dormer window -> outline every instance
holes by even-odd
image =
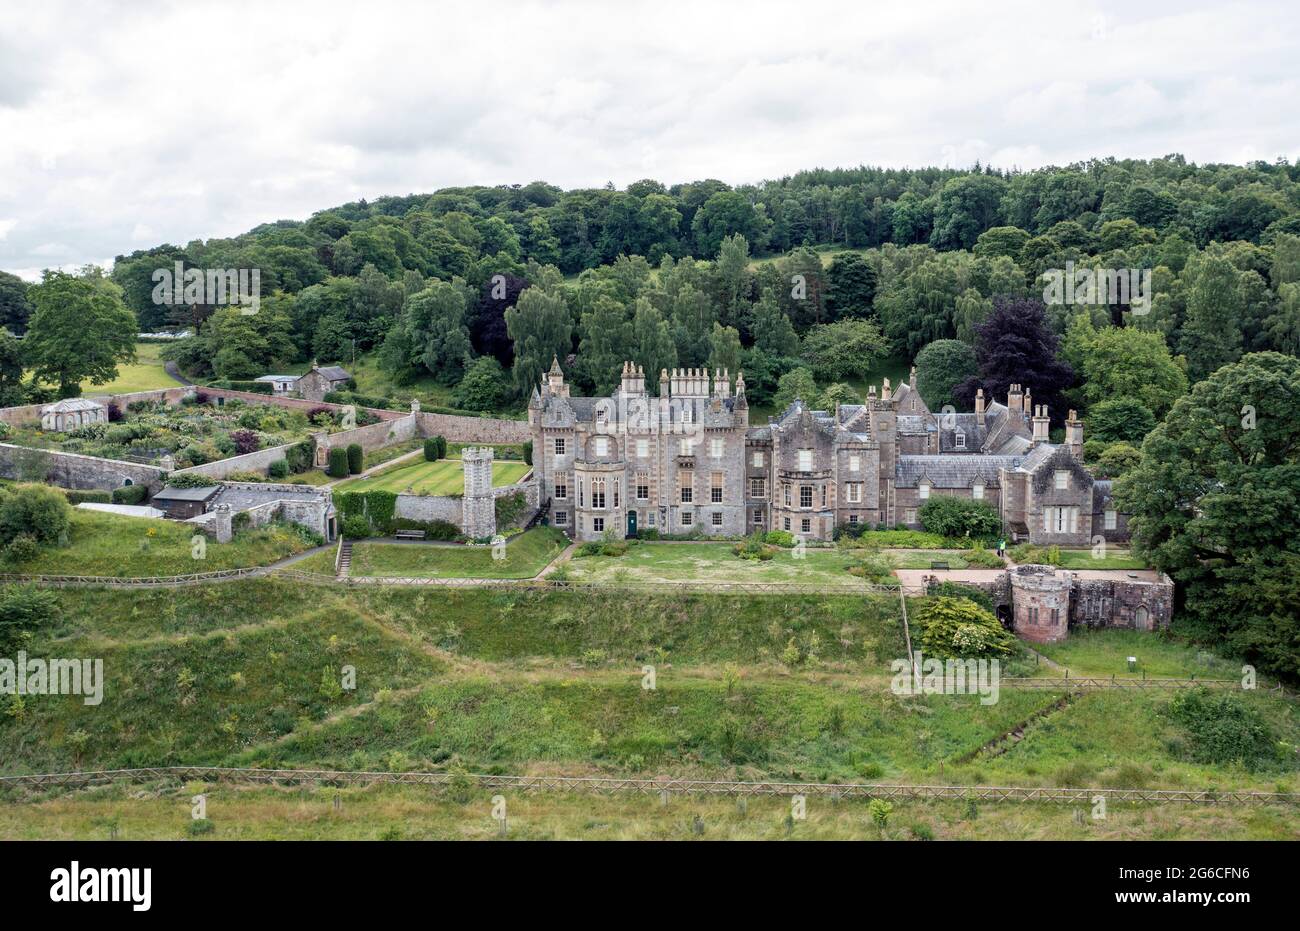
[[[1054,486],[1056,490],[1067,490],[1069,487],[1069,480],[1070,474],[1068,470],[1056,470],[1054,473]]]
[[[920,500],[928,500],[930,494],[931,486],[928,481],[922,481],[918,486],[918,496]]]
[[[982,481],[977,480],[972,486],[972,499],[977,500],[984,500],[985,486]]]
[[[964,450],[966,447],[966,438],[964,432],[959,430],[954,433],[954,448]]]

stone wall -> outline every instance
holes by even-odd
[[[297,444],[287,444],[274,447],[270,447],[246,454],[177,470],[174,474],[179,475],[194,474],[216,479],[224,478],[236,472],[266,472],[271,463],[285,460],[285,452]]]
[[[462,523],[462,499],[443,496],[424,496],[408,494],[397,494],[394,515],[399,518],[422,522],[443,521],[460,527]]]
[[[0,443],[0,479],[45,481],[64,488],[90,490],[112,490],[130,483],[147,486],[151,493],[160,489],[167,473],[160,467],[49,450],[36,450],[26,447]],[[34,473],[43,469],[45,473],[43,479]]]
[[[409,415],[396,420],[388,420],[327,435],[318,440],[318,447],[324,446],[327,456],[329,449],[344,447],[356,442],[367,452],[413,439],[418,436],[416,420]]]
[[[85,394],[86,398],[101,401],[106,404],[115,404],[124,412],[130,403],[141,401],[165,402],[170,405],[178,404],[184,395],[194,390],[191,386],[178,386],[171,388],[112,395],[96,394],[92,391]],[[39,424],[41,410],[47,404],[38,404],[4,408],[0,408],[0,421],[14,425]]]
[[[322,407],[337,411],[342,409],[345,405],[280,396],[200,386],[196,389],[211,398],[236,398],[253,403],[260,403],[307,411]],[[394,420],[407,416],[407,412],[365,408],[382,420]]]
[[[451,442],[493,444],[520,444],[533,438],[528,421],[521,421],[419,412],[417,416],[419,423],[418,435],[423,437],[444,436]]]

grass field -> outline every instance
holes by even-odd
[[[1063,641],[1034,646],[1039,652],[1069,669],[1071,674],[1104,676],[1145,675],[1152,677],[1173,677],[1193,675],[1204,678],[1239,679],[1242,673],[1241,662],[1231,661],[1165,634],[1154,634],[1122,629],[1098,630],[1071,630],[1070,637]],[[1130,674],[1127,662],[1129,655],[1137,658],[1136,671]]]
[[[1123,548],[1108,546],[1104,557],[1094,555],[1091,549],[1073,550],[1061,550],[1061,568],[1081,570],[1119,570],[1148,568],[1145,561],[1132,555],[1129,550]]]
[[[196,560],[193,550],[196,528],[173,521],[145,519],[74,508],[67,547],[44,547],[36,558],[18,563],[4,562],[2,571],[33,574],[133,577],[178,575],[268,564],[309,548],[301,535],[286,526],[276,525],[239,531],[230,543],[220,544],[205,536],[202,558]]]
[[[429,462],[421,458],[413,462],[403,462],[393,468],[364,479],[352,479],[340,483],[335,489],[340,492],[357,492],[381,490],[397,493],[408,492],[435,495],[461,494],[464,489],[463,467],[460,460],[448,459]],[[531,468],[522,461],[493,461],[493,486],[498,487],[512,484],[523,478]]]
[[[359,541],[353,545],[351,571],[352,576],[431,578],[499,578],[522,579],[535,577],[569,543],[562,533],[552,528],[537,527],[507,541],[500,559],[495,558],[492,547],[455,545],[386,543],[375,541]]]
[[[1040,839],[1127,840],[1211,837],[1226,840],[1298,838],[1300,833],[1293,809],[1283,806],[1254,809],[1248,818],[1228,809],[1169,806],[1111,805],[1104,820],[1078,819],[1076,807],[1050,804],[969,806],[958,802],[896,802],[883,832],[872,823],[866,800],[826,801],[808,799],[805,820],[790,820],[790,801],[778,798],[733,799],[672,797],[666,807],[654,796],[536,795],[474,787],[437,791],[400,787],[357,789],[259,789],[197,784],[145,792],[122,786],[91,790],[76,796],[0,805],[0,839],[187,839],[192,794],[206,793],[212,840],[313,839],[392,840],[491,840],[499,837],[499,824],[491,818],[491,796],[505,796],[509,840],[917,840]]]
[[[576,592],[307,587],[270,578],[164,591],[56,589],[62,617],[26,646],[30,655],[103,656],[106,675],[104,704],[88,708],[76,696],[0,701],[0,769],[9,772],[184,764],[588,775],[675,775],[705,778],[964,784],[1247,788],[1296,791],[1295,760],[1258,770],[1190,762],[1181,730],[1165,713],[1167,693],[1087,693],[1026,730],[1023,739],[1003,755],[963,759],[1061,696],[1004,687],[996,704],[982,706],[974,696],[898,696],[889,691],[890,663],[904,650],[896,598],[828,592],[790,597],[623,592],[617,599]],[[487,837],[496,828],[487,816],[489,795],[467,779],[446,790],[345,790],[340,813],[333,810],[334,791],[215,788],[208,803],[216,837]],[[508,793],[513,837],[875,837],[863,803],[809,801],[809,821],[786,826],[787,801],[753,799],[744,810],[733,800],[616,798]],[[1105,823],[1077,822],[1066,806],[897,802],[886,837],[1296,837],[1295,808],[1112,807]],[[191,787],[95,788],[71,794],[6,792],[0,803],[0,837],[103,837],[111,824],[123,838],[184,836]],[[1243,695],[1279,740],[1300,741],[1300,715],[1293,703],[1257,692]],[[1194,653],[1171,647],[1160,655],[1172,672],[1205,665]],[[1083,644],[1089,655],[1134,649],[1117,638]],[[356,667],[356,690],[331,687],[344,666]],[[655,689],[641,687],[644,665],[658,669]]]
[[[847,569],[859,561],[854,554],[838,549],[806,548],[804,559],[796,558],[793,550],[779,550],[770,561],[747,560],[734,555],[731,543],[651,543],[631,546],[622,557],[592,556],[571,559],[564,565],[569,578],[575,580],[608,581],[664,581],[773,582],[823,585],[848,588],[863,587],[864,580],[849,574]]]
[[[104,385],[95,385],[84,381],[81,386],[83,395],[88,396],[126,393],[176,387],[180,384],[165,372],[158,353],[165,347],[156,343],[137,343],[136,348],[137,361],[132,364],[122,364],[118,366],[118,376]]]

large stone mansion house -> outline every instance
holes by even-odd
[[[1029,391],[1012,384],[1005,404],[987,402],[980,391],[974,413],[931,412],[915,388],[915,374],[895,391],[886,378],[878,394],[873,385],[865,404],[838,405],[834,411],[813,411],[798,399],[767,425],[751,426],[743,376],[697,369],[661,371],[658,397],[648,393],[642,368],[625,362],[619,391],[607,398],[572,397],[556,361],[528,404],[539,498],[550,505],[551,522],[577,540],[593,540],[610,531],[631,533],[652,528],[667,534],[743,535],[756,530],[785,530],[809,539],[830,540],[837,524],[919,528],[918,510],[932,494],[987,500],[997,507],[1012,538],[1038,544],[1089,545],[1099,536],[1112,543],[1127,539],[1126,523],[1111,501],[1109,482],[1094,479],[1082,464],[1082,424],[1071,410],[1063,444],[1049,443],[1047,408],[1033,406]]]

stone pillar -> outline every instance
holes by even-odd
[[[492,489],[492,474],[493,450],[489,447],[466,447],[461,451],[464,480],[464,492],[462,504],[462,531],[471,538],[489,538],[496,534],[495,505]]]
[[[233,516],[229,504],[217,504],[214,509],[214,516],[215,538],[218,543],[229,543],[233,537]]]

